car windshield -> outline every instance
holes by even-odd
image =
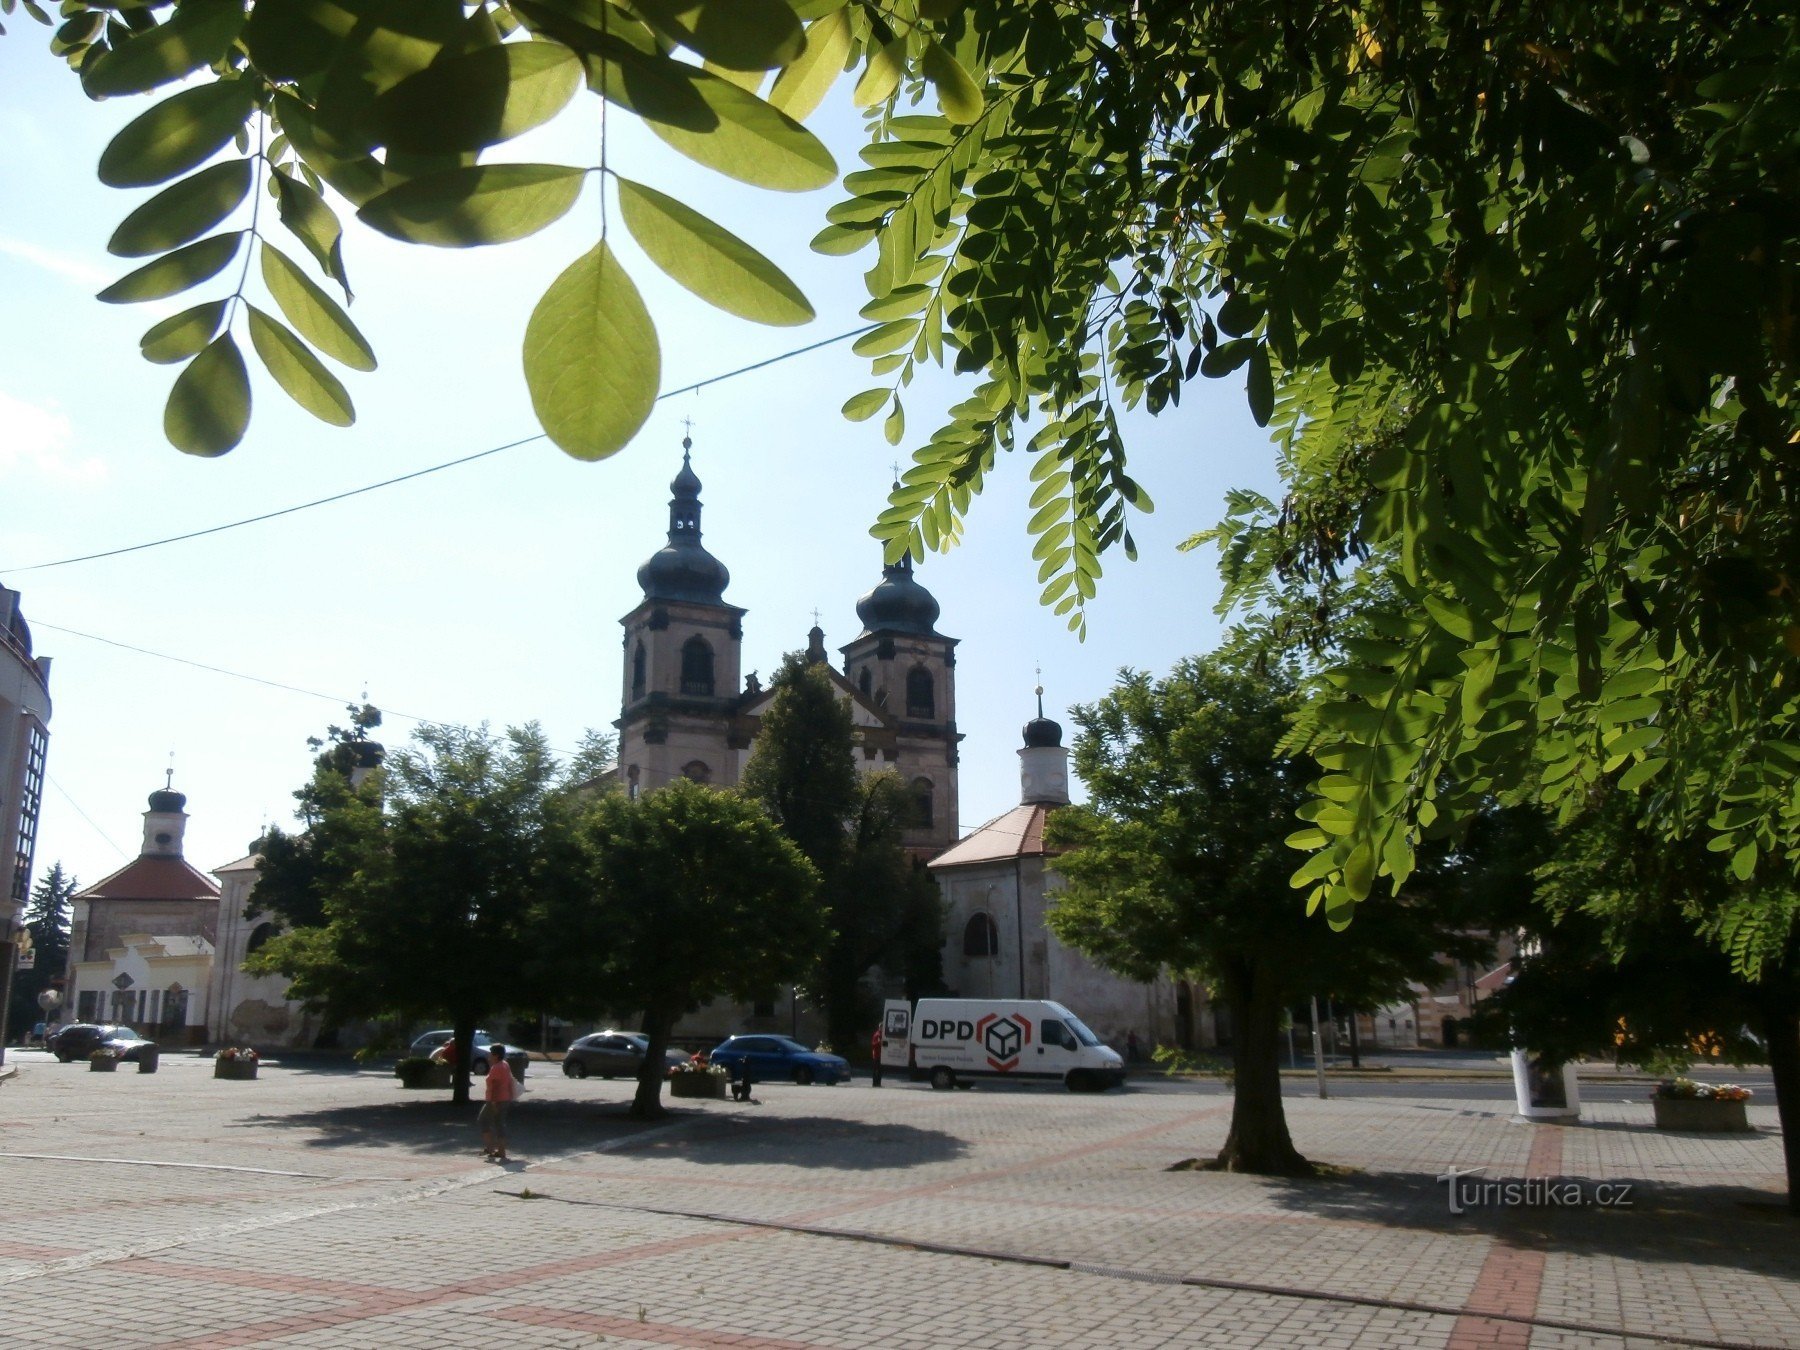
[[[772,1039],[775,1046],[790,1053],[813,1053],[813,1049],[788,1037],[776,1037]]]

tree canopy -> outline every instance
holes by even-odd
[[[41,991],[62,984],[68,963],[73,897],[80,888],[78,880],[65,872],[59,860],[39,877],[21,917],[35,955],[31,970],[14,970],[6,1026],[17,1036],[47,1017],[36,1001]]]
[[[818,874],[758,805],[738,795],[680,780],[636,798],[610,792],[578,805],[562,836],[540,911],[545,939],[539,958],[549,967],[558,1004],[571,1010],[639,1014],[649,1043],[633,1107],[634,1115],[660,1115],[664,1051],[677,1018],[715,997],[750,1002],[811,973],[831,936],[815,894]]]
[[[1403,887],[1426,836],[1466,821],[1496,791],[1527,783],[1560,805],[1605,779],[1645,796],[1661,834],[1705,833],[1740,882],[1800,866],[1794,393],[1800,7],[1789,0],[1698,7],[1576,0],[1323,6],[1291,0],[523,0],[467,6],[458,0],[195,0],[116,7],[69,0],[53,42],[95,98],[143,92],[199,74],[123,129],[100,161],[103,182],[167,187],[124,219],[111,247],[146,263],[101,293],[109,302],[168,297],[208,281],[253,249],[268,300],[254,305],[247,279],[146,332],[147,357],[182,366],[164,418],[170,440],[191,453],[220,454],[242,437],[251,406],[240,331],[283,390],[328,422],[351,417],[349,394],[322,359],[366,371],[374,352],[308,266],[349,295],[338,199],[370,226],[411,242],[457,248],[522,237],[568,211],[591,173],[654,263],[722,308],[773,323],[810,312],[778,267],[720,226],[607,163],[571,165],[482,162],[483,156],[590,91],[704,165],[778,191],[823,186],[837,166],[799,121],[847,70],[869,139],[813,247],[838,254],[874,246],[862,351],[883,381],[844,406],[906,437],[901,393],[922,363],[976,375],[975,388],[920,445],[876,528],[891,553],[950,545],[1001,449],[1032,455],[1032,534],[1046,601],[1080,627],[1109,549],[1134,550],[1127,513],[1151,502],[1129,471],[1119,411],[1173,407],[1193,377],[1244,379],[1251,413],[1278,438],[1289,487],[1282,503],[1244,499],[1226,534],[1285,581],[1377,554],[1396,565],[1395,602],[1334,668],[1314,720],[1319,779],[1297,884],[1341,926],[1378,886]],[[571,454],[600,458],[628,441],[654,399],[659,366],[652,323],[602,230],[541,299],[523,339],[527,380],[545,430]],[[303,261],[273,245],[260,207],[268,196]],[[1775,951],[1788,930],[1768,921],[1754,942]]]
[[[1231,1131],[1218,1162],[1229,1169],[1293,1174],[1307,1169],[1289,1137],[1280,1098],[1278,1029],[1283,1011],[1313,995],[1364,1009],[1407,995],[1409,980],[1435,978],[1445,957],[1473,956],[1482,944],[1459,931],[1457,907],[1441,895],[1416,904],[1410,896],[1376,899],[1351,933],[1335,934],[1292,902],[1286,839],[1315,766],[1278,751],[1299,696],[1292,672],[1257,664],[1242,647],[1210,657],[1186,660],[1162,680],[1128,670],[1104,700],[1075,708],[1074,764],[1089,788],[1091,802],[1061,809],[1049,819],[1048,842],[1065,849],[1054,864],[1067,883],[1049,910],[1048,924],[1060,938],[1131,979],[1149,980],[1166,971],[1201,978],[1231,1012],[1236,1091]]]

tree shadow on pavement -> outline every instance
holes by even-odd
[[[1589,1203],[1582,1205],[1504,1203],[1501,1192],[1490,1191],[1484,1204],[1469,1183],[1518,1181],[1513,1177],[1483,1171],[1464,1182],[1464,1213],[1451,1213],[1448,1183],[1430,1175],[1407,1173],[1359,1173],[1318,1180],[1261,1179],[1274,1203],[1313,1217],[1454,1235],[1489,1234],[1533,1250],[1643,1262],[1719,1267],[1790,1282],[1800,1265],[1800,1219],[1785,1212],[1785,1195],[1751,1185],[1694,1184],[1624,1175],[1554,1178],[1557,1184],[1579,1183]],[[1627,1205],[1603,1206],[1591,1202],[1601,1179],[1614,1188],[1631,1186]]]
[[[706,1165],[769,1165],[856,1172],[899,1169],[957,1159],[967,1152],[965,1141],[942,1131],[891,1122],[869,1122],[826,1116],[764,1116],[732,1114],[713,1116],[702,1129],[647,1140],[633,1152],[644,1157],[679,1157],[685,1161]]]

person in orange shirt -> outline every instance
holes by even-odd
[[[882,1051],[884,1044],[884,1034],[881,1026],[877,1024],[872,1034],[870,1047],[872,1064],[872,1086],[877,1088],[881,1087],[882,1075]]]
[[[485,1100],[477,1119],[484,1145],[484,1155],[489,1161],[508,1162],[505,1120],[508,1106],[517,1097],[518,1085],[506,1060],[506,1047],[495,1043],[489,1050],[489,1070],[485,1080]]]

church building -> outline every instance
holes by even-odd
[[[691,443],[685,440],[682,468],[671,484],[667,541],[637,572],[642,598],[623,618],[622,710],[618,722],[620,783],[632,796],[681,778],[734,787],[744,772],[761,719],[774,693],[742,674],[743,609],[723,599],[730,572],[702,545],[700,481],[690,462]],[[957,837],[959,735],[955,720],[955,640],[936,631],[940,605],[915,578],[909,557],[883,568],[881,580],[856,603],[860,633],[840,650],[841,670],[830,665],[821,628],[815,624],[808,636],[808,659],[824,666],[852,714],[859,766],[866,772],[896,771],[911,789],[916,809],[904,842],[922,860],[942,850]]]

